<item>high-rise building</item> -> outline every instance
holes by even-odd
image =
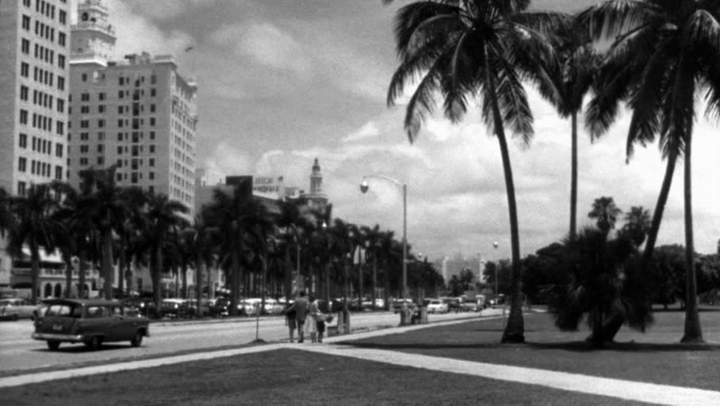
[[[0,1],[0,99],[0,186],[9,193],[22,195],[31,184],[47,183],[53,180],[65,180],[66,169],[65,162],[67,145],[66,136],[68,117],[68,87],[70,31],[69,20],[69,2],[65,0],[16,0],[12,1]],[[0,238],[0,287],[9,285],[12,261],[5,252],[6,243]]]
[[[76,186],[80,183],[80,171],[92,168],[105,168],[116,165],[116,183],[121,186],[135,186],[157,193],[165,194],[171,199],[182,203],[189,209],[188,218],[194,216],[195,173],[196,165],[196,84],[180,74],[173,57],[168,55],[152,56],[147,53],[128,55],[121,61],[109,61],[115,41],[114,29],[108,22],[108,11],[100,0],[86,0],[78,5],[78,24],[72,27],[72,55],[70,63],[71,106],[69,143],[70,149],[68,161],[70,183]]]
[[[29,185],[65,179],[66,129],[68,118],[68,58],[70,41],[69,24],[69,3],[65,0],[19,0],[0,2],[0,48],[2,52],[0,59],[0,147],[0,186],[12,194],[24,194]]]

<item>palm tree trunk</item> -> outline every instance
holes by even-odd
[[[376,310],[376,301],[377,279],[377,258],[375,254],[376,253],[373,253],[372,258],[373,258],[372,281],[372,292],[371,296],[372,304],[372,311]]]
[[[104,281],[103,286],[105,299],[109,300],[112,299],[113,276],[112,257],[112,231],[109,229],[104,232],[103,240],[102,264]]]
[[[330,299],[330,269],[331,269],[330,265],[331,261],[329,257],[328,260],[325,265],[325,299],[330,307],[331,304]]]
[[[125,292],[124,283],[124,274],[126,259],[125,251],[124,247],[119,247],[118,270],[117,274],[118,278],[118,292],[122,293]]]
[[[653,253],[663,214],[671,186],[677,158],[677,152],[672,147],[668,157],[665,173],[653,216],[650,229],[648,233],[647,240],[643,254],[642,261],[643,270],[647,270]]]
[[[704,343],[698,311],[696,274],[694,260],[694,241],[692,217],[692,194],[691,171],[691,142],[692,134],[688,133],[685,146],[684,177],[684,196],[686,255],[686,309],[684,331],[684,335],[680,341],[684,343]]]
[[[390,284],[388,268],[388,261],[386,258],[383,262],[383,283],[384,287],[383,291],[385,310],[390,310],[391,305],[389,300],[390,296]]]
[[[577,189],[578,167],[577,136],[578,138],[577,129],[577,112],[573,112],[571,116],[571,123],[572,127],[571,132],[571,173],[570,208],[570,228],[569,232],[570,240],[574,240],[576,238],[577,228],[576,224],[577,210]]]
[[[234,316],[238,314],[239,294],[240,279],[239,276],[240,271],[239,268],[239,260],[237,252],[233,252],[231,256],[231,260],[232,260],[230,276],[231,294],[231,305],[230,314]]]
[[[38,304],[39,275],[40,265],[39,247],[34,241],[30,243],[31,257],[31,287],[32,285],[31,299],[33,304]]]
[[[487,50],[485,50],[485,72],[493,115],[494,128],[500,147],[507,194],[511,233],[512,274],[511,279],[511,300],[509,317],[502,338],[502,343],[524,343],[524,323],[522,311],[521,272],[519,239],[519,235],[515,194],[513,177],[508,148],[503,126],[502,117],[499,109],[494,79],[494,73],[491,73]]]
[[[187,263],[184,259],[183,261],[182,268],[182,298],[186,298],[188,297],[188,293],[187,268],[188,268]]]
[[[196,298],[197,302],[198,316],[202,316],[201,302],[202,288],[201,283],[202,285],[202,275],[203,261],[198,257],[195,262],[195,288]]]
[[[72,297],[72,273],[73,269],[72,265],[71,256],[67,256],[65,259],[65,265],[66,269],[65,278],[65,289],[64,298],[68,298]]]
[[[78,274],[78,298],[85,298],[87,293],[85,288],[86,280],[85,274],[86,268],[85,270],[86,257],[84,249],[81,249],[79,253]]]
[[[154,257],[154,265],[152,273],[153,295],[156,307],[156,311],[160,312],[162,299],[161,294],[160,277],[163,267],[162,249],[160,241],[156,242],[155,252],[152,256]]]
[[[284,278],[285,296],[288,301],[292,296],[292,267],[290,255],[290,251],[289,244],[286,244],[285,251],[285,259],[284,270],[285,268]]]

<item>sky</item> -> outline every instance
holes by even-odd
[[[489,134],[475,109],[455,126],[438,114],[428,117],[417,141],[410,145],[402,126],[406,96],[390,109],[385,100],[388,83],[397,65],[392,29],[395,10],[407,1],[399,0],[387,7],[377,0],[106,0],[117,34],[116,57],[138,52],[175,55],[182,73],[196,78],[199,85],[198,165],[234,175],[284,176],[285,184],[308,190],[312,160],[318,157],[323,173],[323,187],[333,205],[333,216],[362,225],[379,225],[402,236],[402,193],[394,183],[371,178],[369,191],[362,195],[358,186],[364,175],[385,175],[408,185],[408,239],[415,253],[422,253],[432,260],[457,255],[493,260],[510,257],[509,219],[502,167],[497,139]],[[570,126],[528,86],[528,92],[534,118],[535,137],[527,147],[514,137],[510,145],[519,216],[521,254],[525,256],[566,236],[569,224]],[[639,149],[627,164],[624,150],[630,115],[625,111],[606,135],[592,144],[585,129],[580,129],[578,215],[580,226],[593,224],[586,216],[595,197],[612,196],[619,208],[627,212],[632,205],[654,209],[665,166],[656,144]],[[695,127],[693,166],[695,247],[701,253],[715,252],[720,230],[720,195],[717,124],[699,116]],[[683,243],[682,165],[679,161],[659,236],[659,244]],[[591,0],[535,0],[533,7],[571,12],[595,2]]]

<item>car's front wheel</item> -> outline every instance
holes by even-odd
[[[101,347],[102,343],[102,338],[99,336],[93,336],[84,343],[86,346],[92,349],[98,349]]]
[[[132,347],[139,347],[142,343],[143,338],[143,334],[139,331],[138,331],[133,338],[132,338],[130,342]]]
[[[52,351],[54,351],[58,350],[60,345],[60,341],[52,340],[48,340],[47,343],[48,349]]]

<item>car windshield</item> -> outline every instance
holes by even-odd
[[[45,313],[46,316],[54,316],[77,317],[81,317],[81,310],[80,306],[68,304],[50,304]]]

